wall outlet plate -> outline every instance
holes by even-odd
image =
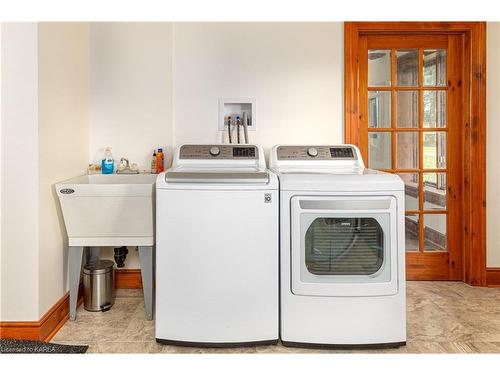
[[[221,131],[227,130],[227,119],[230,115],[232,121],[236,121],[236,117],[239,116],[242,121],[243,117],[243,112],[246,112],[248,117],[248,131],[252,131],[256,130],[256,102],[255,98],[219,98],[219,119],[218,130]]]

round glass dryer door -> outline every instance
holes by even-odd
[[[296,197],[291,199],[292,245],[291,251],[292,261],[292,293],[302,295],[335,296],[391,295],[397,293],[397,250],[398,246],[396,218],[397,210],[395,198],[386,196],[370,197]]]
[[[333,276],[337,275],[348,276],[371,276],[376,274],[381,268],[384,262],[384,234],[381,226],[375,218],[319,217],[312,222],[306,232],[305,239],[305,264],[307,271],[314,275],[326,275]]]

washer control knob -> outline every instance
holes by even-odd
[[[307,149],[307,154],[311,157],[316,157],[318,154],[318,150],[316,148],[312,147],[311,147]]]
[[[220,153],[220,148],[216,146],[214,146],[210,148],[210,151],[209,151],[212,156],[218,156]]]

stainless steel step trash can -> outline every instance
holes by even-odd
[[[84,309],[90,311],[106,311],[110,309],[114,303],[115,299],[114,276],[114,262],[110,260],[99,260],[85,265],[83,271],[84,297]]]

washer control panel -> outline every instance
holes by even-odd
[[[278,160],[357,160],[357,156],[353,147],[349,146],[279,146],[277,149],[277,156]]]
[[[257,160],[259,156],[257,147],[252,145],[184,145],[180,147],[179,158],[182,159],[200,159],[204,160],[209,159],[250,159]]]

